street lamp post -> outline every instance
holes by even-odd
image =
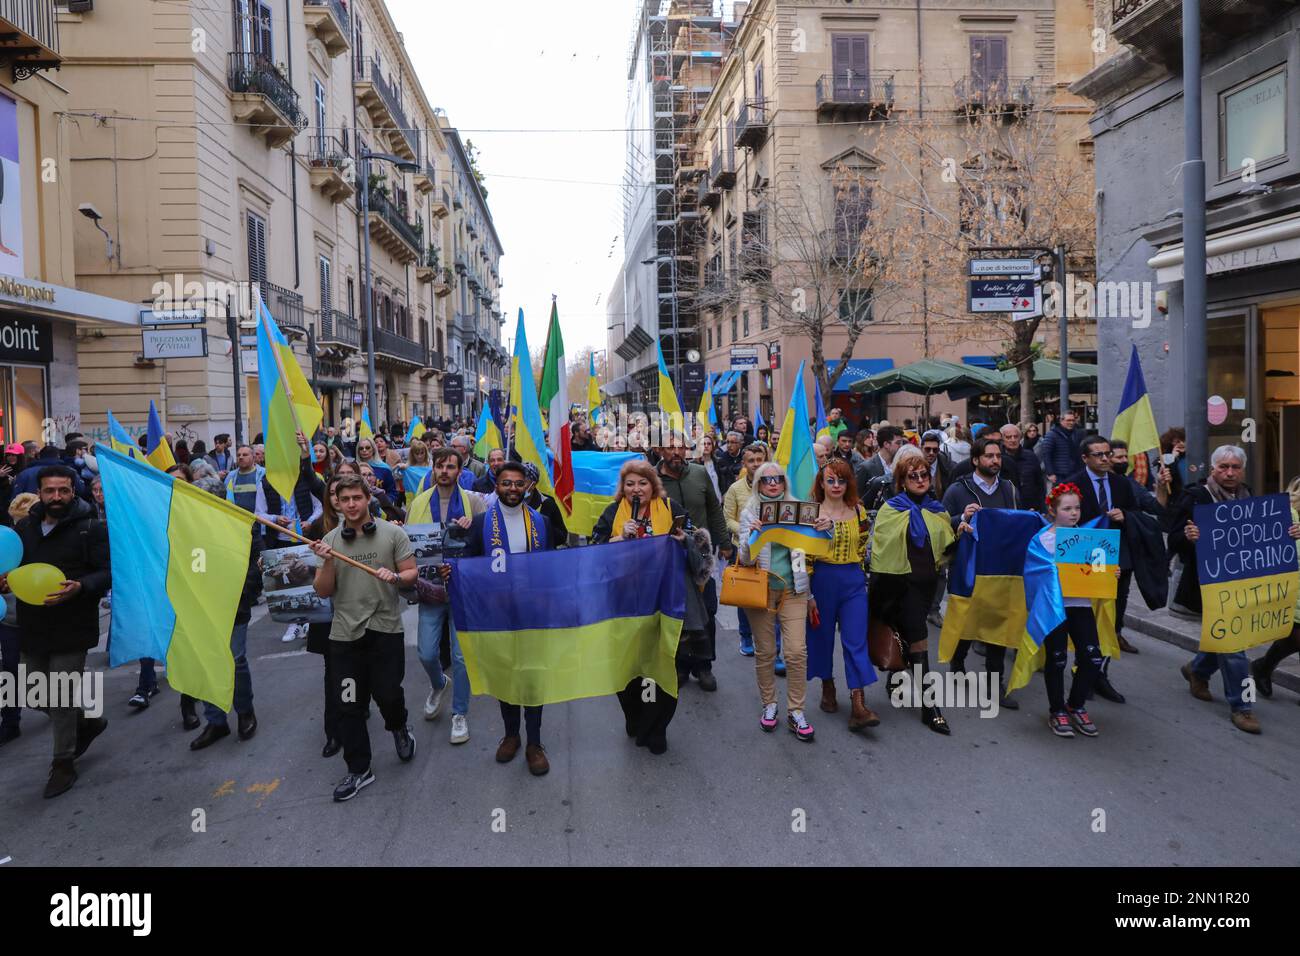
[[[363,280],[363,295],[365,306],[367,337],[367,406],[373,421],[377,421],[375,356],[371,250],[368,220],[369,208],[369,177],[370,161],[375,160],[391,163],[401,172],[414,172],[419,170],[419,165],[391,154],[360,151],[358,156],[359,166],[364,255]]]

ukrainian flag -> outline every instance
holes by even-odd
[[[408,509],[418,494],[425,488],[425,484],[431,473],[431,466],[415,466],[407,465],[402,473],[403,488]]]
[[[774,459],[786,470],[791,496],[802,500],[810,500],[816,476],[816,461],[812,448],[813,441],[808,425],[807,403],[803,380],[804,363],[801,362],[795,379],[793,396],[784,421]]]
[[[374,433],[370,418],[368,407],[363,409],[360,426],[358,430],[358,439],[363,439],[368,438],[373,440]]]
[[[483,403],[477,423],[473,453],[481,459],[485,460],[489,452],[494,449],[503,449],[505,445],[501,432],[490,410],[489,403]]]
[[[1035,532],[1028,543],[1023,566],[1026,618],[1020,646],[1012,673],[1007,682],[1007,693],[1026,685],[1034,672],[1042,669],[1045,663],[1045,638],[1066,620],[1063,598],[1055,555],[1047,551]],[[1093,599],[1092,606],[1096,620],[1101,652],[1106,657],[1118,658],[1120,654],[1116,632],[1116,601]],[[1097,528],[1101,523],[1110,524],[1104,515],[1079,526]],[[1040,517],[1040,533],[1047,522]]]
[[[511,404],[516,409],[514,447],[523,462],[532,462],[539,471],[538,491],[553,498],[556,494],[552,481],[547,449],[527,343],[523,309],[519,309],[511,376]]]
[[[233,699],[234,666],[229,639],[249,566],[252,516],[239,507],[102,445],[95,447],[105,491],[113,569],[112,633],[110,667],[148,658],[166,661],[168,681],[174,689],[229,711]]]
[[[831,437],[830,427],[827,418],[820,389],[820,381],[814,378],[815,394],[816,432],[815,439],[819,439],[824,436]]]
[[[650,677],[666,693],[677,696],[675,657],[684,618],[687,577],[684,548],[668,535],[573,549],[510,555],[506,574],[493,569],[498,557],[459,559],[453,562],[450,583],[453,617],[474,694],[490,695],[508,703],[530,706],[615,694],[636,677]],[[581,582],[581,600],[575,600],[574,582]]]
[[[603,412],[602,403],[594,361],[594,350],[589,355],[589,372],[587,392],[588,416],[589,424],[593,426],[600,424],[603,420]]]
[[[661,430],[684,431],[685,425],[684,415],[676,392],[666,366],[660,343],[656,343],[658,366],[658,391],[661,416]]]
[[[761,427],[766,427],[766,423],[763,418],[761,412],[761,404],[756,404],[755,412],[752,424],[755,434],[757,433],[757,429]]]
[[[148,461],[157,468],[163,471],[175,465],[175,460],[155,405],[152,398],[150,402],[145,455]]]
[[[426,427],[419,416],[415,416],[410,424],[405,439],[405,443],[409,445],[411,441],[422,436],[426,432]]]
[[[1021,646],[1026,624],[1025,563],[1024,556],[1031,541],[1044,527],[1043,519],[1035,512],[995,509],[983,509],[972,518],[972,533],[961,536],[948,575],[948,604],[944,617],[939,649],[939,661],[950,661],[958,641],[977,640],[1010,648]]]
[[[1133,344],[1129,368],[1118,411],[1111,430],[1111,438],[1126,441],[1129,451],[1129,468],[1131,472],[1137,455],[1160,447],[1159,436],[1136,345]]]
[[[717,425],[717,420],[713,404],[712,387],[714,383],[713,373],[710,373],[701,397],[697,414],[698,421],[702,426],[708,424]]]
[[[636,452],[615,453],[611,452],[578,451],[571,454],[571,461],[574,474],[573,511],[571,516],[566,517],[566,524],[570,533],[589,537],[601,515],[616,496],[619,472],[627,461],[643,459],[643,454]]]
[[[807,556],[822,557],[829,555],[833,536],[831,531],[820,531],[804,525],[774,524],[765,524],[760,528],[751,532],[748,548],[751,555],[756,555],[767,544],[781,544],[792,550],[802,550]]]
[[[264,439],[267,481],[284,498],[291,498],[300,473],[301,451],[296,434],[301,431],[309,443],[323,420],[323,412],[295,357],[291,346],[271,316],[259,294],[257,336],[259,396]]]
[[[115,417],[112,412],[107,410],[107,420],[111,447],[114,451],[132,458],[139,457],[139,447]]]

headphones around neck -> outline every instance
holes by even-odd
[[[353,541],[357,536],[357,531],[345,523],[341,530],[341,537],[347,541]],[[376,533],[377,527],[375,521],[367,521],[362,527],[362,533],[368,537]]]

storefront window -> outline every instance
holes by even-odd
[[[1249,159],[1257,166],[1284,154],[1286,147],[1286,68],[1279,68],[1265,76],[1252,80],[1233,90],[1223,93],[1220,98],[1220,176],[1226,176],[1243,167]]]
[[[46,400],[45,370],[38,367],[14,366],[0,366],[0,442],[7,444],[11,442],[31,440],[42,442],[42,423],[50,416]]]

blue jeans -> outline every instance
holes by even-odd
[[[246,658],[246,641],[249,624],[235,624],[232,631],[230,643],[232,656],[234,657],[234,686],[233,705],[235,713],[239,715],[247,715],[253,713],[253,695],[250,670]],[[227,714],[215,705],[204,701],[204,715],[209,724],[227,725]]]
[[[1233,712],[1248,712],[1252,710],[1252,705],[1243,702],[1243,685],[1249,674],[1249,662],[1244,650],[1233,653],[1199,653],[1192,659],[1190,667],[1193,673],[1207,681],[1212,677],[1216,669],[1221,673],[1224,686],[1224,693]]]
[[[139,694],[147,694],[157,687],[157,681],[155,663],[152,658],[143,658],[139,660],[140,668],[137,690]]]
[[[418,656],[429,677],[433,689],[440,689],[445,685],[446,679],[440,662],[439,651],[445,621],[450,637],[452,668],[452,714],[467,715],[470,693],[470,683],[454,622],[451,618],[450,605],[419,604],[418,613]]]

